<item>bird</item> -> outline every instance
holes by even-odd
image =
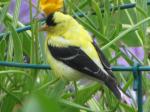
[[[84,78],[91,79],[97,81],[98,81],[103,84],[111,90],[114,95],[118,100],[122,102],[130,105],[131,103],[131,99],[129,95],[124,92],[123,91],[117,82],[115,77],[114,76],[109,62],[102,51],[101,50],[98,46],[98,45],[87,30],[76,20],[71,16],[67,14],[63,14],[63,13],[59,11],[55,11],[57,12],[52,13],[47,16],[45,24],[40,28],[40,31],[45,31],[47,32],[47,36],[45,40],[45,51],[47,58],[48,63],[51,65],[51,68],[56,77],[68,80],[78,80]]]

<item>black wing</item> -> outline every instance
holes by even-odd
[[[103,53],[99,48],[95,41],[93,41],[93,44],[99,56],[100,60],[102,63],[104,67],[104,68],[109,74],[110,75],[114,78],[115,78],[113,75],[110,64]]]
[[[98,79],[103,81],[107,79],[108,77],[109,76],[105,74],[92,60],[89,56],[88,56],[78,47],[71,46],[63,48],[59,47],[55,47],[50,45],[48,45],[49,50],[53,57],[58,60],[71,67],[77,70],[90,76]]]
[[[106,78],[105,83],[109,89],[111,89],[116,97],[120,99],[121,98],[121,94],[119,90],[118,91],[118,86],[120,88],[117,83],[112,71],[111,68],[110,64],[103,53],[99,48],[95,41],[93,39],[93,44],[99,56],[99,58],[102,63],[104,68],[111,77],[107,77],[107,80]]]
[[[117,87],[118,87],[117,83],[114,77],[112,77],[112,71],[110,70],[106,70],[109,75],[105,74],[89,57],[89,56],[86,55],[79,47],[75,47],[71,46],[63,48],[59,47],[56,47],[48,45],[49,50],[53,57],[58,60],[71,67],[77,70],[90,76],[100,80],[104,82],[108,88],[112,90],[116,97],[117,96],[120,100],[121,96],[120,91],[119,91]],[[110,66],[108,62],[100,50],[97,49],[97,47],[96,48],[99,52],[99,56],[101,61],[102,60],[104,61],[102,62],[105,67],[109,68]]]

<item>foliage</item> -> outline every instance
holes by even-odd
[[[0,111],[3,112],[51,112],[119,112],[135,112],[137,109],[136,99],[134,97],[135,94],[132,90],[132,84],[133,80],[132,73],[124,72],[114,73],[121,85],[126,88],[128,93],[133,99],[133,107],[130,107],[124,104],[120,104],[117,100],[107,88],[95,82],[86,84],[80,84],[84,82],[67,82],[64,80],[60,80],[55,77],[51,71],[47,70],[22,69],[18,68],[12,68],[0,66]],[[116,65],[118,57],[122,57],[130,64],[128,65],[133,65],[134,61],[139,62],[146,65],[150,64],[148,56],[150,47],[149,45],[150,41],[149,36],[149,25],[150,15],[149,8],[146,4],[147,0],[81,0],[65,0],[65,6],[63,10],[67,13],[76,17],[77,20],[90,32],[92,36],[97,38],[98,42],[106,56],[110,61],[112,65]],[[11,0],[2,0],[0,3],[0,24],[5,28],[5,32],[10,32],[10,35],[5,35],[2,37],[0,37],[0,61],[5,61],[25,63],[45,64],[47,62],[45,57],[44,50],[44,46],[45,34],[42,32],[38,32],[38,27],[42,25],[35,18],[34,20],[34,15],[38,15],[40,13],[37,9],[36,13],[32,13],[32,8],[36,6],[38,10],[39,5],[38,2],[35,4],[30,0],[28,3],[30,7],[30,23],[33,30],[20,33],[17,33],[15,29],[19,27],[24,27],[25,25],[19,21],[18,16],[19,18],[21,4],[22,0],[16,0],[16,6],[13,14],[10,14],[8,10],[9,9]],[[146,97],[146,101],[144,101],[144,112],[149,112],[150,88],[150,84],[147,75],[143,76],[144,86],[144,97]],[[129,57],[127,53],[129,47],[140,47],[144,48],[144,60],[137,59],[139,58],[133,54]],[[124,10],[119,9],[116,11],[114,10],[110,11],[110,7],[117,6],[126,3],[130,3],[133,2],[137,2],[137,7],[132,9]],[[111,54],[115,52],[115,57]],[[79,15],[84,15],[84,17],[80,17]],[[103,11],[102,10],[98,7],[102,7]],[[125,50],[119,49],[121,48]]]

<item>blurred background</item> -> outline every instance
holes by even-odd
[[[119,103],[110,91],[104,86],[96,82],[84,81],[70,82],[57,79],[50,70],[34,69],[25,69],[0,66],[0,112],[128,112],[137,112],[136,94],[133,90],[133,76],[131,72],[114,72],[115,76],[123,89],[132,97],[132,107],[128,106],[129,105]],[[150,65],[150,44],[149,46],[150,38],[150,21],[146,22],[135,29],[134,25],[139,23],[150,16],[150,6],[147,5],[148,0],[77,0],[64,0],[64,7],[60,10],[75,17],[79,23],[83,25],[97,41],[100,47],[110,62],[112,66],[132,66],[136,63],[140,63],[142,65]],[[43,64],[47,64],[47,63],[44,51],[44,44],[46,33],[37,31],[42,24],[41,19],[43,20],[46,17],[39,7],[39,0],[0,0],[0,33],[11,33],[9,34],[0,35],[0,61],[16,62],[21,63]],[[150,77],[149,72],[143,72],[143,96],[144,112],[149,112],[150,98]],[[15,29],[27,26],[27,25],[31,25],[32,29],[18,34]],[[136,3],[136,7],[123,10],[119,7],[116,11],[115,8],[126,4],[133,4]],[[123,35],[123,31],[134,28],[132,31]],[[114,44],[112,41],[113,39],[118,39]],[[111,43],[111,45],[107,44]]]

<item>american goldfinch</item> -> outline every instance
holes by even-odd
[[[74,18],[69,15],[66,15],[60,12],[56,12],[54,13],[49,15],[46,20],[46,24],[41,28],[41,30],[47,31],[47,37],[45,43],[45,51],[47,56],[48,62],[51,66],[52,70],[53,70],[55,75],[58,77],[64,78],[70,80],[77,80],[84,77],[89,78],[91,77],[93,79],[102,82],[110,89],[119,100],[128,104],[131,102],[130,97],[124,93],[120,87],[119,87],[113,74],[109,63],[102,52],[98,47],[97,45],[90,35],[88,31],[85,30],[83,26],[78,23]]]

